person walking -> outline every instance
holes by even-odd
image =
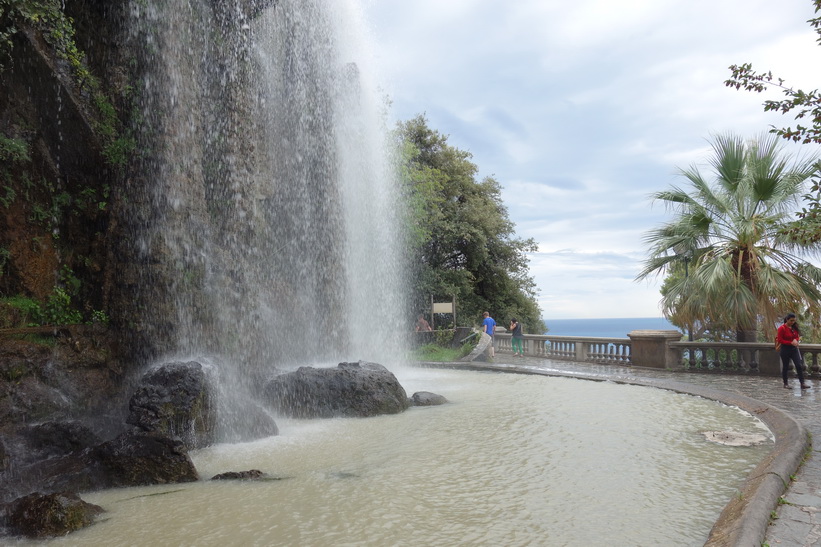
[[[776,340],[780,344],[780,348],[779,352],[782,364],[782,376],[784,388],[789,388],[788,376],[790,359],[794,363],[801,390],[811,387],[805,384],[803,373],[803,361],[799,350],[800,336],[800,330],[796,322],[796,317],[794,313],[790,313],[785,316],[783,323],[777,330]]]
[[[493,340],[496,324],[495,320],[490,316],[489,312],[485,311],[483,314],[482,332],[488,334],[491,339],[491,343],[489,347],[489,354],[491,359],[495,358],[495,351],[493,343],[495,341]]]
[[[511,319],[509,329],[512,333],[512,340],[511,338],[512,349],[514,356],[518,355],[522,357],[524,356],[523,349],[523,340],[522,325],[514,318]]]

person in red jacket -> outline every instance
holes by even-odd
[[[798,347],[800,342],[800,330],[796,322],[796,318],[795,314],[790,313],[785,316],[783,324],[778,328],[776,340],[782,345],[779,351],[782,364],[782,377],[785,388],[789,388],[788,377],[789,365],[790,359],[794,363],[797,376],[799,380],[801,389],[806,389],[810,387],[805,384],[803,373],[803,361]]]

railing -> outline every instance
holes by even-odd
[[[702,372],[723,372],[779,374],[781,366],[779,353],[775,351],[771,343],[705,342],[686,342],[682,341],[668,344],[677,356],[677,364],[684,370]],[[803,344],[800,348],[805,368],[805,375],[809,377],[821,376],[821,344]],[[792,362],[789,369],[794,373],[795,369]]]
[[[769,344],[749,343],[691,342],[674,342],[669,345],[677,354],[679,363],[683,370],[729,372],[758,372],[765,351],[775,351]]]
[[[805,345],[801,347],[802,356],[807,370],[807,374],[811,376],[821,376],[821,344],[814,344],[812,345]]]
[[[773,375],[780,376],[781,364],[779,355],[770,343],[752,343],[683,341],[676,331],[635,331],[630,333],[631,338],[605,338],[538,335],[525,335],[523,339],[524,354],[529,356],[586,363],[644,366],[694,372],[717,372]],[[805,344],[800,347],[807,377],[821,377],[821,344]],[[494,337],[494,346],[499,353],[512,353],[510,333],[497,331]],[[790,364],[791,373],[795,368]]]
[[[562,360],[602,364],[613,364],[620,365],[631,364],[631,339],[586,337],[576,337],[541,335],[523,335],[523,348],[526,355]],[[494,337],[496,351],[507,352],[512,352],[511,337],[510,333],[497,333]]]

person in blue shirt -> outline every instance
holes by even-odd
[[[491,318],[489,312],[485,311],[483,314],[482,331],[487,334],[491,337],[491,343],[489,349],[489,354],[492,360],[495,356],[495,350],[493,344],[493,338],[495,330],[496,324],[495,320]]]

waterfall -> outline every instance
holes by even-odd
[[[130,201],[131,237],[141,259],[133,296],[145,322],[144,329],[157,358],[190,357],[213,363],[226,390],[241,399],[274,370],[363,359],[390,365],[401,360],[410,326],[406,311],[401,225],[398,190],[388,148],[385,105],[374,76],[360,9],[355,0],[186,0],[149,2],[132,1],[130,39],[140,47],[140,71],[138,144],[140,157],[135,163]]]

